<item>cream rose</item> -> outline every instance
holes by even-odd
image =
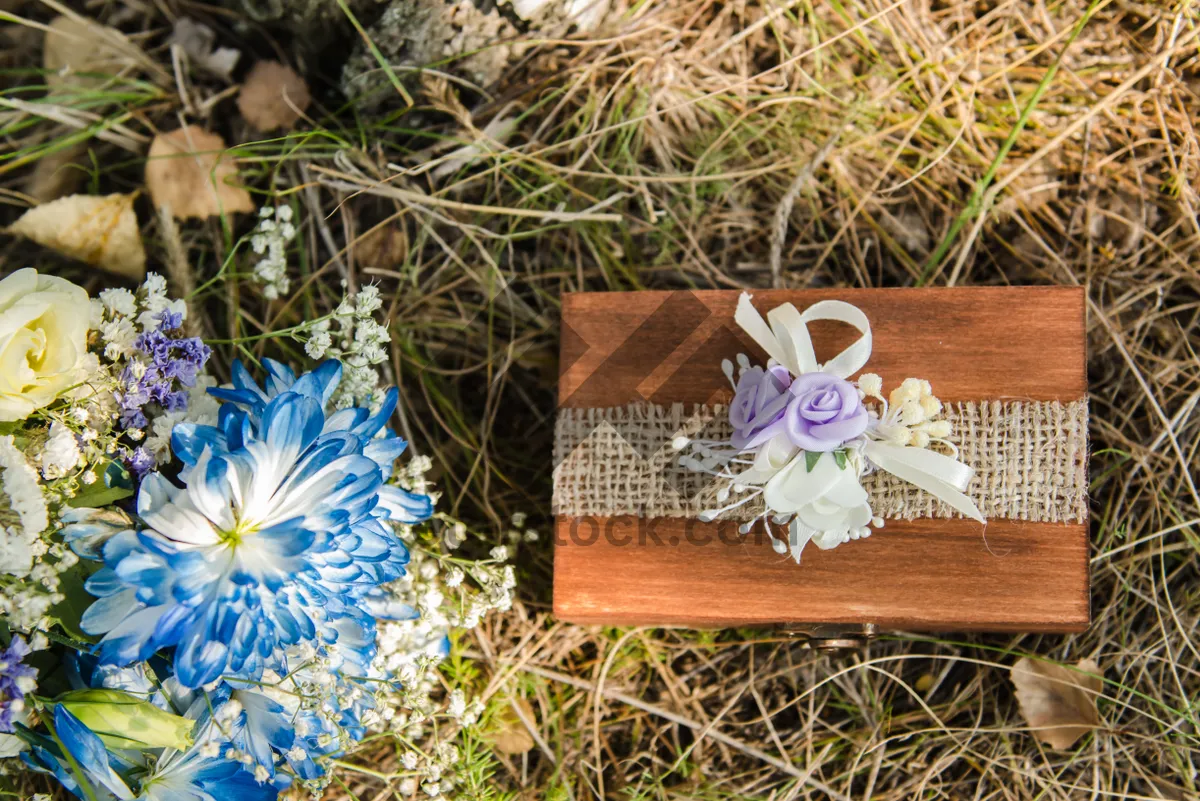
[[[91,313],[89,297],[83,288],[61,278],[38,274],[34,269],[26,268],[17,271],[0,281],[0,422],[22,420],[37,409],[48,405],[62,392],[86,378],[87,335]]]

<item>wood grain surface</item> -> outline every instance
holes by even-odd
[[[864,623],[917,630],[1078,631],[1088,626],[1088,525],[992,520],[985,527],[967,520],[890,521],[871,538],[824,552],[808,547],[801,566],[775,553],[761,533],[740,537],[729,525],[677,519],[557,518],[553,604],[558,617],[570,622],[715,627],[793,622]],[[928,379],[941,400],[1075,400],[1086,396],[1084,292],[1074,287],[757,291],[753,302],[762,313],[787,301],[802,309],[822,299],[840,299],[861,307],[871,321],[875,348],[865,370],[882,375],[886,391],[910,375]],[[599,408],[634,403],[722,403],[732,396],[718,364],[742,351],[761,363],[766,357],[733,323],[737,291],[573,293],[564,296],[559,395],[560,407]],[[820,322],[809,326],[819,360],[827,360],[858,335],[849,326]]]

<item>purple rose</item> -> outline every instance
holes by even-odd
[[[782,431],[784,413],[790,398],[787,391],[792,378],[787,370],[779,365],[766,370],[756,366],[744,371],[737,382],[734,398],[730,406],[730,422],[735,430],[730,442],[738,449],[751,449],[767,441]]]
[[[864,432],[868,422],[867,410],[861,403],[856,388],[847,381],[827,373],[813,372],[798,377],[790,386],[791,401],[784,414],[784,423],[787,434],[792,443],[806,451],[819,452],[831,451]]]

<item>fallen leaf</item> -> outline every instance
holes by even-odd
[[[1070,749],[1078,739],[1101,724],[1095,699],[1103,685],[1102,672],[1096,662],[1090,659],[1082,660],[1073,668],[1064,665],[1022,657],[1012,668],[1011,675],[1022,714],[1038,739],[1056,749]]]
[[[76,88],[89,88],[101,86],[113,76],[133,68],[146,58],[140,49],[118,30],[76,17],[58,16],[50,23],[44,41],[43,66],[47,72],[45,79],[51,90],[67,87]]]
[[[37,160],[32,171],[26,179],[24,185],[24,192],[42,204],[74,193],[88,173],[83,164],[83,157],[87,152],[87,144],[80,142],[54,151]]]
[[[247,76],[239,94],[238,107],[243,117],[256,129],[263,132],[291,127],[308,107],[311,99],[308,88],[303,78],[288,66],[274,61],[259,61]]]
[[[353,246],[353,252],[356,260],[366,266],[385,269],[393,268],[404,262],[408,251],[408,243],[404,229],[393,223],[387,223],[369,230],[357,239]]]
[[[177,45],[181,48],[191,62],[201,69],[227,82],[231,81],[231,74],[242,54],[238,49],[225,47],[215,48],[216,34],[211,28],[184,15],[176,21],[168,44]]]
[[[495,729],[489,736],[494,748],[501,753],[512,755],[526,753],[534,747],[534,740],[529,730],[516,711],[518,707],[530,723],[536,720],[533,710],[529,703],[523,698],[515,698],[510,704],[498,713],[495,723]]]
[[[226,152],[225,142],[219,135],[207,132],[196,126],[188,126],[168,133],[157,135],[151,144],[145,171],[145,182],[155,208],[167,206],[176,219],[205,218],[218,215],[255,211],[255,205],[247,190],[232,183],[237,177],[237,168]]]
[[[134,194],[112,194],[106,196],[72,195],[29,209],[8,229],[9,233],[26,237],[35,242],[70,257],[135,280],[144,279],[146,256],[133,206]]]
[[[38,29],[26,25],[12,24],[0,26],[0,92],[8,92],[23,84],[21,71],[36,62],[45,35]],[[4,10],[0,1],[0,11]]]

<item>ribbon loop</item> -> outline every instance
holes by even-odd
[[[784,364],[795,376],[817,371],[819,367],[807,327],[802,316],[792,304],[784,304],[768,312],[768,318],[772,331],[788,360]]]
[[[835,300],[819,301],[800,314],[792,303],[783,304],[770,311],[766,322],[753,306],[749,293],[741,293],[734,319],[766,353],[796,376],[820,370],[847,379],[865,366],[871,354],[872,342],[870,323],[865,313],[852,304]],[[849,324],[861,332],[861,336],[847,348],[822,365],[817,360],[806,323],[820,320],[828,320]]]
[[[863,334],[855,342],[820,367],[821,371],[835,375],[841,378],[848,378],[865,366],[870,357],[873,343],[870,324],[865,312],[850,303],[834,300],[827,300],[816,303],[799,316],[805,323],[818,320],[829,320],[849,324]]]
[[[975,472],[972,468],[950,457],[926,449],[894,445],[868,439],[863,448],[863,455],[876,466],[910,483],[931,494],[965,516],[981,523],[987,522],[976,505],[964,492]]]

